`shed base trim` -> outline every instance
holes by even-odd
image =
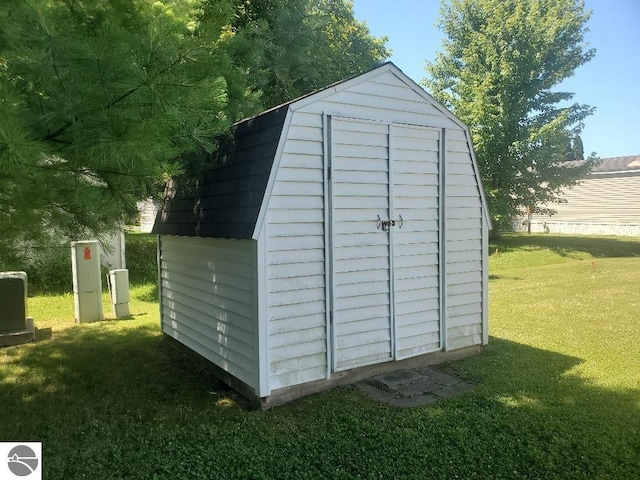
[[[398,370],[410,369],[443,363],[449,361],[453,361],[480,354],[483,348],[480,344],[449,351],[438,351],[402,360],[386,362],[332,373],[330,378],[279,389],[272,391],[271,395],[261,399],[261,405],[263,409],[289,402],[298,398],[340,386],[352,384],[372,377]]]
[[[194,360],[196,367],[214,376],[235,390],[250,402],[251,407],[264,409],[289,402],[307,395],[313,394],[333,388],[358,382],[368,378],[397,370],[417,368],[461,359],[481,353],[484,348],[480,345],[476,345],[445,352],[441,351],[429,353],[407,359],[376,364],[333,373],[329,379],[318,380],[275,390],[269,396],[261,398],[256,395],[254,388],[243,382],[202,356],[187,347],[167,334],[163,334],[165,341],[177,350]]]

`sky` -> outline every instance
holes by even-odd
[[[581,136],[584,146],[585,155],[595,152],[600,158],[634,155],[640,155],[640,0],[585,0],[586,8],[594,11],[587,25],[590,31],[584,37],[590,48],[596,48],[595,58],[577,69],[573,77],[567,79],[554,90],[575,93],[571,101],[596,107],[595,113],[587,118]],[[353,0],[355,17],[365,22],[374,36],[388,36],[387,46],[393,51],[390,60],[418,84],[426,75],[424,67],[427,60],[434,61],[436,52],[440,50],[442,34],[435,25],[439,15],[440,0]]]

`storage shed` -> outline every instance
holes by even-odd
[[[161,328],[166,335],[213,367],[217,374],[240,392],[266,406],[389,370],[436,362],[477,353],[488,340],[487,301],[487,246],[490,224],[468,130],[465,125],[390,62],[368,72],[290,102],[234,125],[231,136],[208,161],[212,168],[191,184],[170,183],[153,229],[158,236]]]

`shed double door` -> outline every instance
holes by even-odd
[[[330,180],[331,250],[330,270],[332,323],[332,364],[335,371],[410,357],[440,349],[439,274],[439,207],[438,166],[439,130],[418,126],[385,123],[333,117],[331,121]]]

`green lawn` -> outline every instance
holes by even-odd
[[[72,295],[31,297],[28,307],[43,335],[38,343],[0,350],[0,440],[43,440],[46,479],[104,478],[239,479],[395,478],[399,479],[590,478],[632,479],[640,475],[640,239],[580,238],[549,235],[511,235],[491,244],[490,273],[490,344],[482,355],[442,367],[476,384],[473,393],[423,408],[401,409],[371,401],[353,386],[317,394],[265,412],[246,410],[239,396],[193,369],[191,364],[164,343],[159,333],[156,291],[152,283],[133,287],[130,319],[75,326]]]

